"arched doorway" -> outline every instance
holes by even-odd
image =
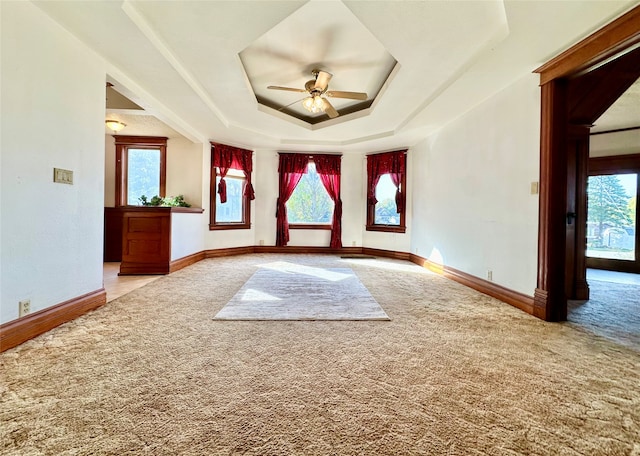
[[[539,205],[538,272],[534,301],[534,315],[548,321],[565,321],[567,312],[567,298],[584,299],[588,297],[584,246],[586,219],[586,189],[589,131],[591,125],[640,75],[640,6],[638,6],[536,70],[540,74],[541,100],[540,196]]]

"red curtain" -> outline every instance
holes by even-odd
[[[309,155],[305,154],[279,154],[279,196],[277,200],[276,220],[277,224],[276,241],[276,246],[286,246],[289,240],[289,226],[287,218],[287,214],[286,203],[291,196],[294,190],[306,171],[309,160]]]
[[[218,185],[217,192],[220,196],[220,203],[226,203],[227,199],[225,176],[230,168],[242,170],[246,179],[244,193],[251,200],[255,199],[255,193],[251,182],[252,164],[252,151],[225,145],[212,143],[212,166],[218,168],[221,179]]]
[[[341,163],[341,156],[337,155],[318,155],[314,154],[313,157],[317,172],[326,190],[330,197],[334,202],[334,211],[333,215],[330,245],[331,248],[342,248],[341,235],[342,202],[340,196],[340,181],[341,173],[340,169]]]
[[[401,188],[402,177],[406,171],[406,150],[370,155],[367,156],[367,174],[368,178],[367,187],[367,194],[368,204],[374,205],[378,202],[375,196],[375,190],[381,176],[385,174],[390,174],[391,179],[396,188],[396,198],[397,212],[401,213],[404,209],[406,199],[405,190]]]

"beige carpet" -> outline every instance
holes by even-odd
[[[507,305],[404,262],[381,260],[344,260],[329,256],[250,255],[202,261],[120,298],[94,312],[0,355],[0,453],[26,455],[411,455],[640,455],[640,351],[596,336],[571,324],[547,324]],[[389,322],[361,321],[215,321],[210,317],[225,305],[262,264],[283,260],[310,267],[351,268],[393,320]]]
[[[590,299],[586,301],[569,301],[568,308],[568,320],[571,324],[575,324],[585,330],[609,339],[617,343],[632,347],[640,347],[640,284],[633,284],[615,283],[590,279],[588,283],[590,288]]]
[[[389,320],[388,316],[371,295],[350,268],[320,268],[281,261],[262,265],[220,311],[213,318],[220,320]]]

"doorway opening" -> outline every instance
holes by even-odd
[[[534,296],[534,315],[549,321],[562,321],[567,319],[567,299],[587,299],[590,293],[586,275],[587,201],[587,178],[589,167],[589,137],[591,125],[640,77],[640,5],[636,7],[536,70],[540,75],[542,100],[540,164],[540,189],[537,286]]]

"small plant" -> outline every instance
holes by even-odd
[[[181,207],[191,207],[191,205],[186,202],[183,195],[177,195],[179,196],[172,197],[168,197],[164,198],[163,203],[164,206]]]
[[[163,203],[163,198],[160,197],[156,195],[152,197],[149,203],[152,206],[161,206]]]
[[[191,205],[186,202],[183,195],[179,195],[175,197],[169,197],[163,198],[157,195],[153,196],[150,201],[146,195],[141,195],[138,199],[141,205],[146,206],[153,206],[186,207],[191,207]]]

